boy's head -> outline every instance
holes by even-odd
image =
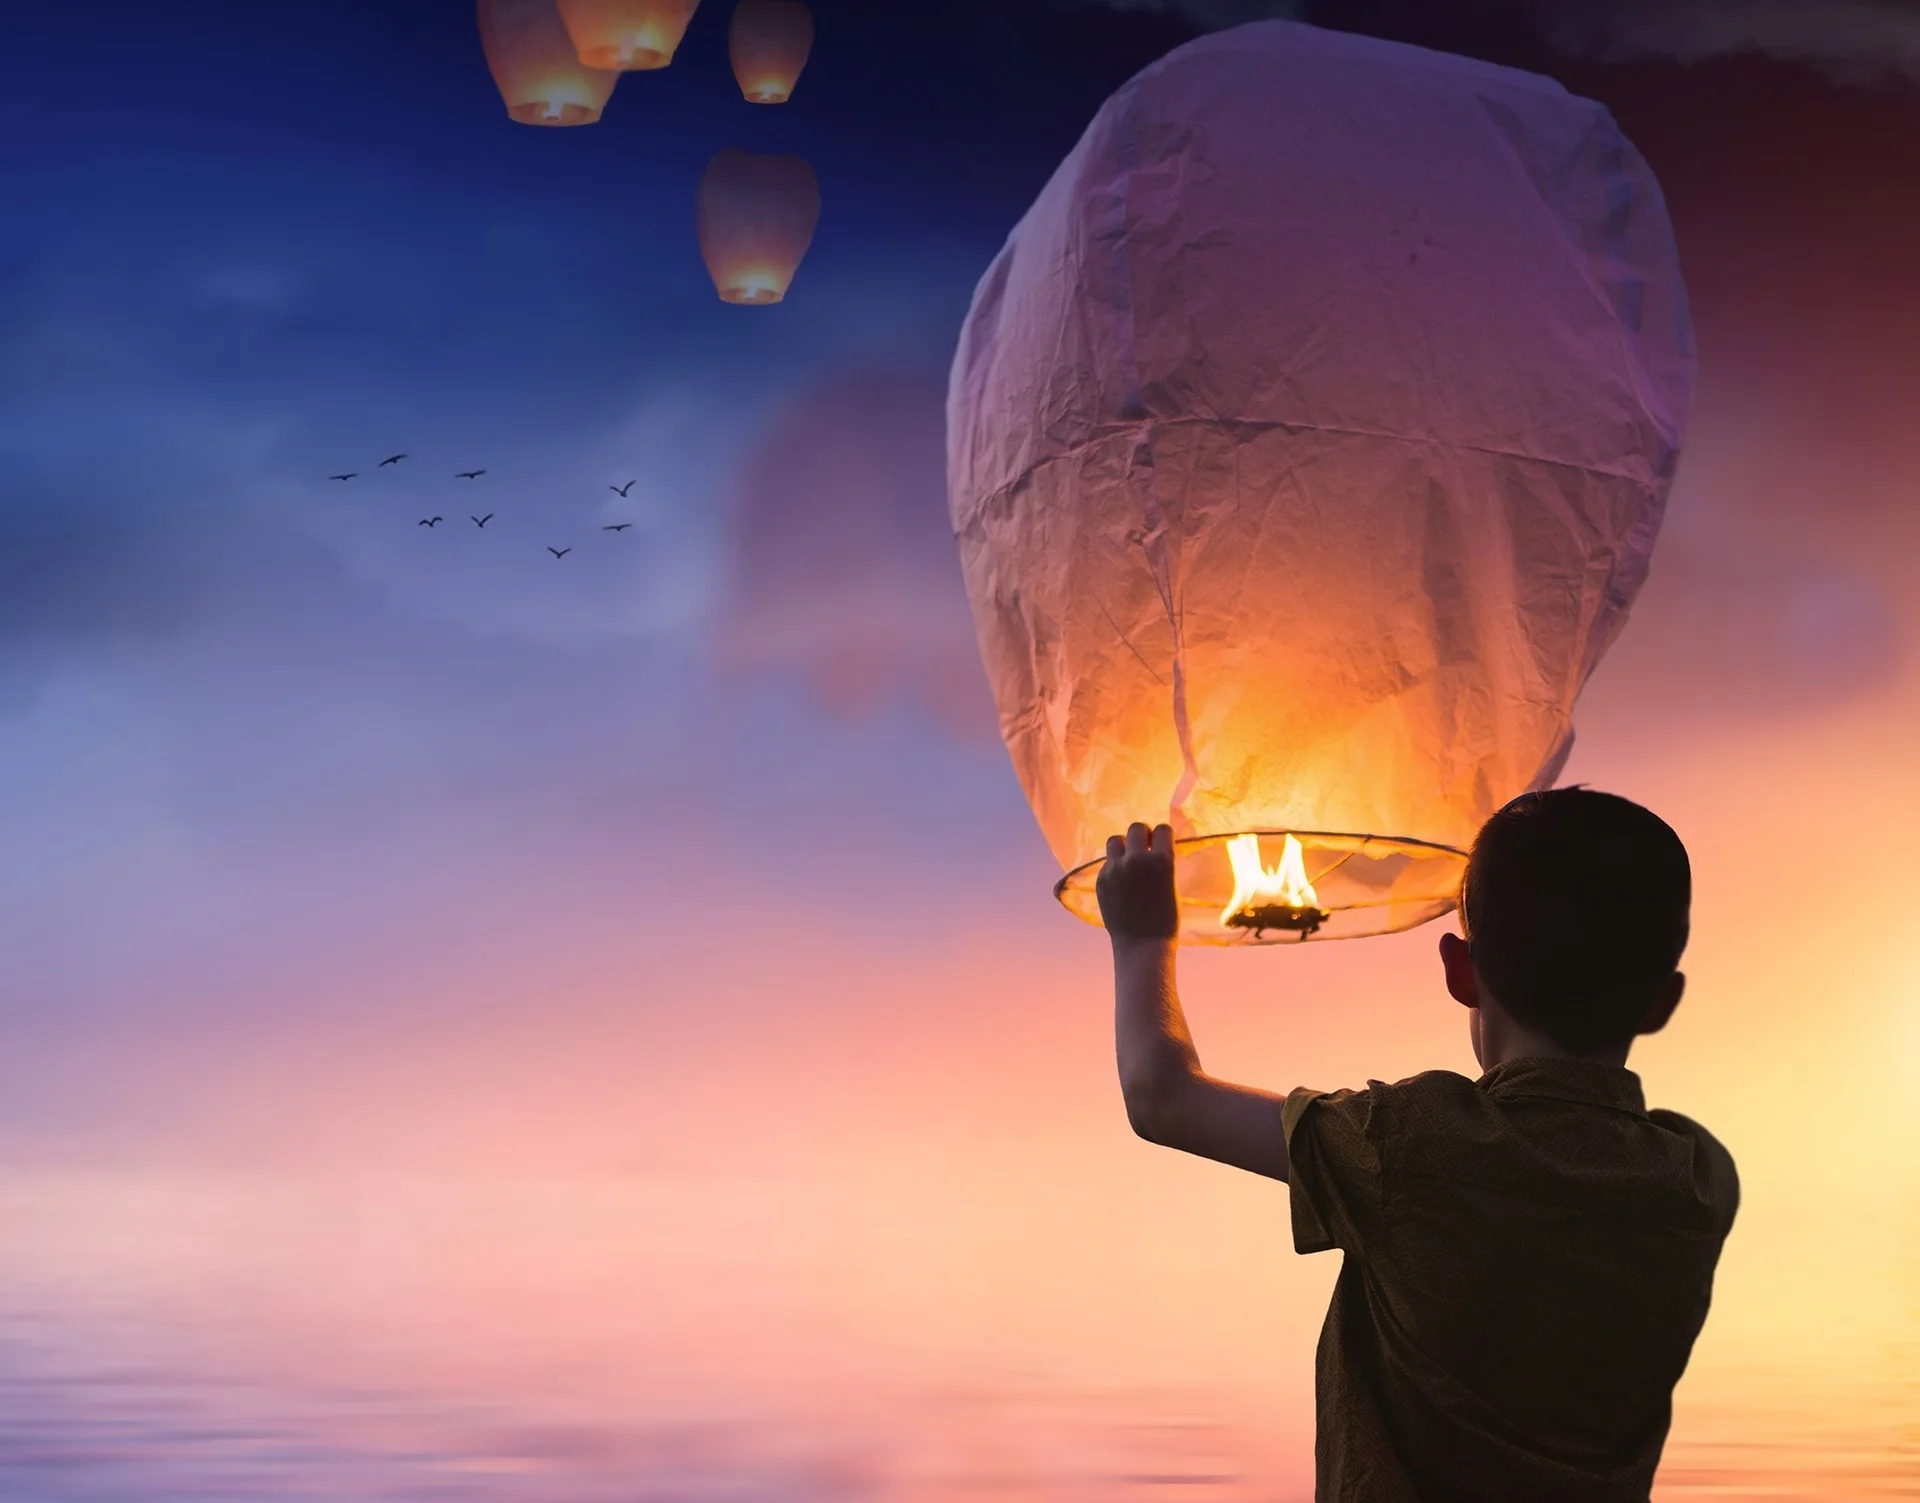
[[[1675,831],[1650,811],[1624,798],[1576,786],[1521,795],[1489,818],[1474,841],[1462,887],[1461,908],[1465,955],[1447,951],[1451,986],[1457,964],[1470,960],[1476,1007],[1490,999],[1507,1017],[1573,1055],[1622,1052],[1636,1035],[1659,1027],[1679,999],[1677,967],[1688,938],[1692,875],[1686,851]]]

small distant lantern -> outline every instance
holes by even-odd
[[[729,37],[732,66],[743,95],[750,102],[766,104],[784,103],[788,100],[809,57],[815,34],[810,8],[799,0],[740,0],[733,13]]]
[[[764,155],[725,149],[710,161],[699,186],[697,216],[701,251],[720,297],[731,304],[760,305],[781,302],[810,244],[820,215],[820,195],[816,176],[807,161],[795,155]]]
[[[1518,793],[1553,784],[1569,755],[1579,692],[1621,629],[1646,576],[1690,415],[1697,360],[1673,231],[1655,177],[1605,109],[1545,77],[1278,19],[1221,30],[1171,51],[1108,98],[978,283],[950,372],[949,510],[1003,738],[1041,828],[1064,871],[1055,893],[1076,916],[1099,923],[1096,881],[1108,837],[1135,821],[1172,825],[1183,942],[1216,945],[1314,942],[1406,930],[1454,908],[1467,850],[1484,819]]]
[[[617,81],[618,73],[586,67],[580,61],[554,0],[478,0],[477,17],[484,55],[511,119],[522,124],[546,126],[573,126],[597,123]]]
[[[558,0],[560,14],[581,62],[589,67],[622,71],[640,71],[669,66],[700,0]]]

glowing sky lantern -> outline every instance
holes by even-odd
[[[561,20],[554,0],[478,0],[477,15],[484,54],[511,118],[524,124],[560,126],[597,123],[618,79],[618,73],[583,67]]]
[[[1571,747],[1573,704],[1644,582],[1691,409],[1695,350],[1672,231],[1657,183],[1605,109],[1535,75],[1371,38],[1274,20],[1219,31],[1168,53],[1107,100],[976,288],[949,380],[949,504],[983,658],[1012,760],[1064,875],[1057,891],[1072,912],[1098,922],[1093,885],[1107,837],[1135,820],[1173,824],[1186,941],[1227,944],[1352,937],[1409,928],[1453,907],[1466,850],[1483,818],[1515,794],[1555,781]]]
[[[557,0],[560,13],[575,46],[579,60],[590,67],[626,71],[659,69],[670,64],[700,0]]]
[[[821,210],[817,178],[807,162],[794,155],[762,155],[726,149],[711,159],[700,183],[697,215],[699,237],[704,259],[722,300],[742,304],[769,304],[781,301],[811,242]]]
[[[745,99],[757,103],[781,103],[788,100],[811,52],[814,36],[811,10],[800,0],[739,0],[732,17],[729,38],[732,67]]]

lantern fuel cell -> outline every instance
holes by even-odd
[[[553,0],[478,0],[477,17],[484,56],[511,118],[519,123],[546,126],[573,126],[597,123],[617,82],[619,73],[589,68],[581,63]]]
[[[1554,783],[1572,746],[1574,703],[1643,585],[1690,415],[1697,358],[1673,234],[1657,181],[1604,108],[1524,71],[1297,23],[1269,20],[1214,33],[1168,53],[1108,99],[977,285],[949,377],[949,505],[984,662],[1013,764],[1064,876],[1056,890],[1070,911],[1098,923],[1093,887],[1107,838],[1135,820],[1173,825],[1185,942],[1252,945],[1363,936],[1416,926],[1454,907],[1466,849],[1486,816],[1521,791]]]
[[[761,306],[782,301],[812,240],[820,215],[820,193],[814,171],[804,159],[791,155],[763,155],[728,149],[712,157],[698,189],[697,226],[703,257],[722,301]]]
[[[700,0],[558,0],[559,13],[574,45],[580,62],[592,68],[626,71],[652,70],[669,66]]]

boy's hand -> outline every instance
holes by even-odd
[[[1103,922],[1115,944],[1125,940],[1172,940],[1178,936],[1179,920],[1174,877],[1173,837],[1170,826],[1162,823],[1150,832],[1142,822],[1131,824],[1125,837],[1115,835],[1108,840],[1106,860],[1096,879],[1096,894]]]

